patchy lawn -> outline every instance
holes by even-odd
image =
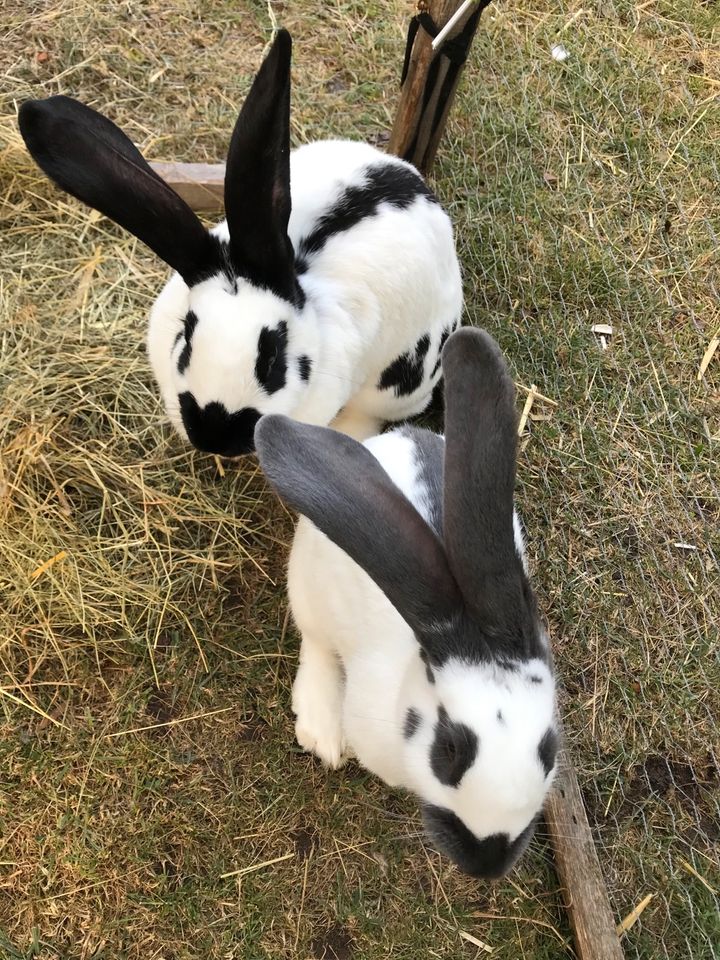
[[[164,421],[143,348],[145,317],[167,271],[137,242],[53,189],[33,168],[16,133],[15,108],[24,97],[67,92],[111,114],[153,159],[222,160],[238,108],[271,34],[270,9],[262,2],[91,3],[86,0],[6,0],[0,76],[0,346],[0,784],[0,956],[83,960],[302,957],[369,960],[486,956],[463,932],[490,946],[498,960],[561,960],[574,956],[549,849],[541,832],[516,872],[495,886],[466,880],[424,844],[414,802],[390,792],[355,766],[330,775],[295,747],[288,700],[299,643],[288,621],[282,573],[293,522],[266,488],[254,462],[223,464],[184,448]],[[518,381],[556,402],[535,401],[523,440],[518,497],[530,536],[536,584],[551,624],[568,733],[618,921],[650,893],[654,898],[623,940],[627,957],[710,960],[718,952],[718,691],[720,351],[698,379],[701,360],[720,327],[720,16],[713,2],[597,0],[590,4],[495,3],[485,12],[432,182],[454,219],[466,278],[466,321],[488,327],[506,351]],[[300,0],[270,6],[295,37],[293,137],[297,143],[330,134],[382,141],[393,115],[410,3]],[[591,329],[596,322],[613,326],[606,350]],[[549,54],[558,41],[571,53],[563,64]]]

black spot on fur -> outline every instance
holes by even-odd
[[[498,710],[496,716],[497,719],[499,723],[504,725],[505,721],[504,720],[503,714],[501,710]]]
[[[198,321],[197,315],[192,311],[188,311],[184,323],[184,332],[185,344],[178,359],[177,369],[179,373],[184,373],[190,361],[192,350],[192,337]]]
[[[301,310],[305,306],[306,300],[305,292],[300,283],[296,281],[292,302],[296,309]]]
[[[495,664],[504,671],[511,674],[518,672],[519,668],[519,664],[500,654],[494,657]]]
[[[403,210],[420,197],[437,204],[437,200],[418,173],[400,164],[384,162],[366,168],[364,181],[360,184],[347,187],[340,195],[335,203],[317,222],[312,231],[298,243],[296,266],[297,273],[307,268],[306,261],[324,247],[333,235],[347,231],[361,221],[376,214],[380,205],[386,203]]]
[[[429,379],[433,379],[440,369],[442,352],[444,346],[450,334],[455,327],[451,328],[447,328],[443,330],[439,343],[438,348],[437,358]]]
[[[440,706],[438,710],[438,721],[435,727],[435,736],[430,752],[431,767],[435,775],[442,784],[457,788],[465,773],[475,760],[478,749],[478,737],[467,725],[451,721],[444,707]]]
[[[309,381],[312,367],[312,362],[309,356],[303,355],[298,358],[298,366],[301,379],[305,382]]]
[[[558,746],[558,737],[556,731],[549,727],[542,738],[538,747],[538,756],[543,767],[546,777],[554,767]]]
[[[421,647],[420,653],[420,657],[425,665],[426,678],[430,684],[435,684],[435,678],[432,670],[430,665],[428,656],[425,650]]]
[[[378,382],[378,389],[388,389],[393,388],[396,397],[411,395],[420,387],[423,381],[423,371],[425,358],[429,349],[430,339],[429,335],[424,335],[417,343],[413,350],[403,354],[391,363],[383,372]]]
[[[535,675],[531,675],[529,679],[531,683],[536,684],[541,684],[543,681],[541,677]]]
[[[287,337],[287,323],[282,320],[275,329],[263,327],[259,335],[255,373],[257,379],[269,395],[285,386],[287,367],[286,355]]]
[[[183,392],[178,398],[182,419],[190,441],[195,447],[201,451],[229,457],[236,456],[250,452],[254,449],[254,428],[260,417],[259,412],[252,408],[245,408],[230,414],[220,402],[211,402],[201,409],[190,392]]]
[[[510,842],[507,834],[498,833],[481,839],[477,838],[454,813],[444,808],[428,805],[423,808],[423,819],[428,833],[435,846],[457,864],[460,869],[473,876],[489,879],[498,879],[507,873],[528,845],[534,828],[534,821],[530,823],[514,841]]]
[[[418,711],[411,707],[410,707],[406,714],[403,730],[403,735],[405,739],[410,739],[418,729],[421,721],[421,717]]]

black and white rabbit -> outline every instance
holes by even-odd
[[[335,768],[351,755],[390,785],[404,787],[420,797],[426,829],[435,845],[469,874],[492,878],[506,874],[526,847],[554,775],[557,746],[555,681],[550,649],[527,575],[521,529],[513,507],[516,463],[515,389],[498,346],[488,334],[468,327],[450,336],[442,355],[445,381],[446,437],[404,426],[361,443],[331,430],[297,423],[282,416],[262,417],[255,431],[260,464],[280,496],[301,513],[291,553],[288,576],[289,602],[302,639],[292,701],[298,743]]]
[[[108,118],[65,96],[24,102],[19,115],[21,133],[35,161],[59,186],[130,231],[176,271],[152,307],[147,343],[150,360],[171,422],[200,450],[230,456],[252,451],[254,425],[263,413],[283,413],[312,424],[332,425],[361,439],[376,432],[381,422],[405,419],[424,410],[441,375],[439,356],[444,339],[459,323],[462,305],[461,278],[449,219],[414,167],[362,142],[326,140],[289,150],[291,37],[281,29],[257,75],[235,125],[227,159],[225,187],[226,220],[208,232],[184,201],[153,171],[130,140]]]

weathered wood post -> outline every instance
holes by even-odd
[[[432,165],[482,11],[489,4],[489,0],[420,0],[417,13],[410,25],[400,98],[388,147],[389,151],[411,162],[425,175]],[[439,34],[437,49],[433,49],[433,38]],[[448,26],[447,33],[443,35],[444,28]]]
[[[579,785],[569,756],[565,754],[558,761],[558,776],[545,803],[545,818],[552,846],[558,875],[565,893],[566,907],[574,935],[576,951],[579,960],[623,960],[623,951],[617,933],[599,860],[586,814]]]

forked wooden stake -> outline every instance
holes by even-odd
[[[491,0],[482,0],[461,4],[460,0],[420,0],[417,5],[420,16],[431,22],[439,32],[437,49],[433,49],[433,38],[421,21],[414,40],[388,147],[389,151],[414,164],[425,175],[431,169],[464,66],[464,58],[469,50],[482,11]],[[443,37],[444,29],[450,27]]]
[[[616,930],[616,926],[576,775],[568,756],[563,751],[556,781],[545,803],[545,818],[554,852],[556,869],[564,891],[566,907],[575,939],[576,950],[579,960],[623,960],[623,952]]]

